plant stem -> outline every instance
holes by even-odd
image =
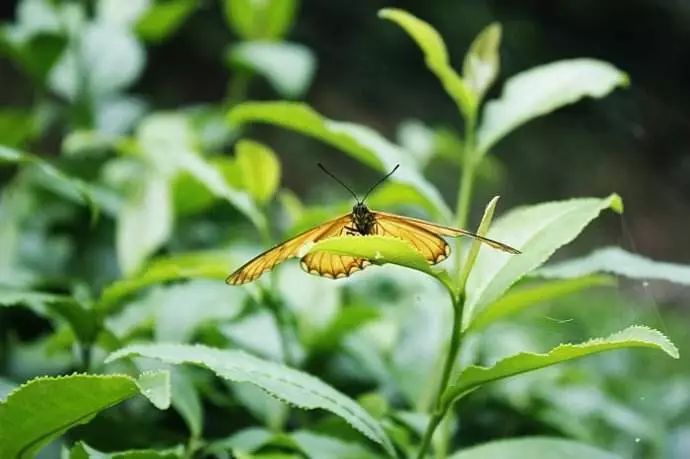
[[[430,445],[434,433],[436,429],[445,416],[447,411],[447,407],[442,406],[442,397],[448,385],[461,345],[462,338],[461,323],[462,312],[464,303],[464,295],[452,296],[453,312],[451,337],[447,354],[446,353],[441,380],[435,398],[432,417],[428,425],[421,444],[418,456],[419,459],[423,459]]]
[[[426,453],[429,448],[434,433],[436,428],[440,423],[444,415],[435,411],[430,420],[428,425],[423,437],[419,452],[417,458],[422,459],[425,457]]]
[[[474,132],[476,121],[474,116],[466,118],[465,131],[465,139],[462,165],[462,169],[458,191],[456,214],[456,227],[463,228],[466,226],[469,213],[477,161],[476,156],[474,136]],[[459,281],[462,274],[462,252],[461,248],[462,244],[461,239],[457,239],[455,248],[456,254],[457,277]],[[457,285],[461,294],[464,290],[464,285]]]
[[[435,395],[435,401],[433,407],[433,413],[422,440],[417,459],[423,459],[429,449],[434,432],[445,416],[451,405],[442,405],[442,397],[448,386],[461,345],[463,335],[462,330],[462,315],[464,307],[465,296],[464,292],[465,288],[463,276],[461,243],[459,238],[455,246],[456,254],[457,278],[456,292],[451,294],[453,308],[452,327],[450,342],[445,358],[440,383]],[[465,120],[465,138],[460,185],[458,191],[456,214],[456,225],[462,229],[466,226],[470,208],[470,204],[477,162],[477,153],[475,149],[474,133],[476,124],[476,114],[468,114]]]

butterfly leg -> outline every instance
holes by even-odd
[[[350,236],[359,235],[359,233],[356,228],[348,227],[350,226],[346,226],[344,227],[346,236]]]

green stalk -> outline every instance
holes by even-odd
[[[448,351],[445,357],[441,379],[438,390],[436,392],[432,416],[423,437],[418,455],[418,459],[423,459],[430,445],[434,432],[447,413],[448,407],[442,404],[442,397],[448,385],[456,359],[460,350],[463,335],[461,329],[461,320],[464,303],[464,295],[455,296],[451,295],[453,307],[453,316],[451,337],[449,345]]]
[[[461,325],[465,299],[465,284],[467,278],[464,274],[461,244],[461,239],[458,239],[455,247],[457,272],[456,277],[457,281],[455,293],[450,292],[453,308],[452,328],[449,346],[445,357],[442,374],[439,386],[436,392],[432,415],[422,440],[417,459],[424,459],[431,444],[434,432],[446,415],[451,405],[443,403],[443,395],[447,388],[453,372],[454,366],[461,348],[463,336]],[[475,149],[474,133],[476,122],[476,114],[466,116],[465,131],[465,140],[463,156],[463,162],[458,193],[455,223],[458,227],[463,228],[467,225],[468,218],[477,162],[477,153]]]
[[[465,129],[465,141],[463,154],[462,169],[458,192],[455,225],[460,228],[465,228],[468,218],[477,163],[475,147],[474,133],[476,121],[476,116],[467,117]],[[462,293],[465,285],[461,285],[462,265],[462,239],[457,239],[455,245],[458,286],[458,291]]]

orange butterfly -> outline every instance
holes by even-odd
[[[363,199],[359,200],[349,187],[319,164],[320,168],[348,190],[357,201],[350,213],[343,215],[304,232],[274,247],[252,259],[226,278],[226,283],[236,285],[252,282],[288,258],[299,256],[302,248],[308,243],[313,243],[336,236],[360,236],[373,235],[390,236],[405,240],[418,250],[430,264],[440,263],[450,255],[450,248],[442,236],[456,237],[467,236],[474,238],[494,248],[516,255],[522,252],[503,243],[486,238],[465,230],[439,225],[423,220],[388,213],[369,210],[364,202],[373,189],[396,171],[398,166],[372,186]],[[315,252],[304,255],[301,259],[300,265],[306,272],[333,279],[347,277],[371,264],[368,259],[324,252]]]

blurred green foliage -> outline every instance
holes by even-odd
[[[448,47],[435,27],[403,10],[383,9],[378,16],[399,26],[394,41],[398,53],[420,55],[438,81],[422,80],[457,105],[457,127],[396,118],[386,123],[398,125],[394,141],[365,124],[333,120],[300,100],[310,94],[324,43],[306,41],[301,16],[309,18],[322,7],[290,0],[196,2],[190,0],[19,1],[15,15],[0,28],[0,52],[31,90],[22,103],[0,107],[0,457],[686,457],[690,440],[690,379],[687,368],[659,352],[620,351],[602,354],[573,364],[551,365],[611,349],[650,347],[678,359],[678,349],[664,334],[639,324],[659,326],[680,348],[690,345],[685,314],[651,300],[647,279],[690,285],[689,266],[661,263],[615,248],[600,249],[584,257],[541,266],[607,210],[624,211],[618,194],[524,205],[493,219],[498,199],[490,201],[477,231],[518,247],[524,254],[512,256],[456,240],[455,258],[432,268],[412,246],[392,237],[331,238],[306,249],[368,258],[378,265],[339,282],[307,275],[291,262],[250,286],[230,288],[222,280],[234,268],[266,247],[348,210],[352,204],[342,189],[323,186],[317,171],[294,172],[311,159],[291,162],[284,150],[328,148],[328,161],[357,173],[358,185],[400,163],[401,169],[367,199],[370,207],[422,216],[443,224],[472,227],[473,200],[517,174],[491,151],[519,125],[585,98],[599,98],[629,84],[628,75],[597,58],[565,59],[506,76],[501,70],[503,42],[529,38],[528,32],[505,34],[501,25],[478,16],[464,43]],[[211,62],[224,84],[224,93],[188,100],[188,94],[204,94],[204,68],[195,69],[188,83],[152,88],[157,54],[193,35],[195,57]],[[166,64],[165,75],[186,74],[186,47]],[[381,91],[400,90],[408,77],[381,84]],[[375,27],[387,37],[397,27],[380,20]],[[360,64],[345,46],[342,67]],[[313,139],[282,135],[281,128]]]

